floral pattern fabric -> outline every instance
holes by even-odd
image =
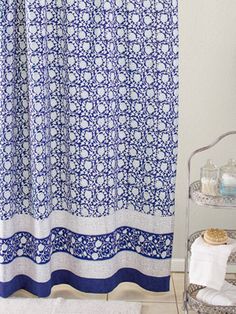
[[[176,0],[31,0],[1,0],[0,7],[0,221],[8,222],[15,217],[31,216],[34,221],[45,221],[55,211],[65,211],[73,215],[74,219],[112,217],[121,210],[124,216],[134,212],[153,217],[157,223],[164,217],[172,217],[174,213],[174,201],[177,147],[178,105],[178,32]],[[137,229],[134,221],[130,221],[129,227],[123,226],[110,232],[83,234],[66,229],[61,225],[54,229],[48,228],[48,237],[37,237],[13,226],[12,234],[0,240],[0,263],[5,264],[25,255],[37,263],[49,263],[52,252],[66,252],[81,259],[110,259],[121,250],[128,250],[150,258],[171,258],[172,228],[165,234],[151,235],[144,223],[144,231]]]

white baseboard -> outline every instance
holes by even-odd
[[[184,259],[178,258],[173,258],[171,264],[171,271],[174,272],[184,272]],[[228,273],[236,273],[236,265],[228,265],[227,270]]]

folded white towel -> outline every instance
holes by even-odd
[[[236,286],[233,285],[225,281],[220,291],[215,290],[211,288],[207,288],[207,287],[200,290],[197,294],[197,299],[205,303],[212,305],[228,306],[232,306],[236,305]]]
[[[189,277],[190,283],[202,285],[216,290],[220,290],[223,285],[226,272],[227,265],[227,261],[232,251],[236,250],[236,241],[233,239],[229,239],[229,243],[226,245],[211,245],[205,242],[201,236],[196,239],[192,245],[191,250],[191,254],[189,272]]]

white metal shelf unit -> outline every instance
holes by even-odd
[[[190,235],[189,233],[190,213],[190,202],[192,201],[201,206],[211,207],[226,208],[236,208],[236,199],[232,197],[221,197],[223,196],[210,197],[203,195],[200,191],[200,182],[198,181],[192,183],[192,185],[190,181],[191,177],[191,162],[193,157],[197,154],[205,151],[213,147],[219,143],[224,138],[232,135],[236,135],[236,131],[231,131],[223,134],[219,137],[211,144],[198,149],[193,152],[190,156],[188,162],[188,190],[186,212],[186,221],[185,248],[185,265],[184,288],[184,312],[188,314],[188,308],[190,307],[198,313],[215,314],[225,313],[230,314],[236,314],[236,306],[212,306],[197,300],[196,295],[199,290],[204,287],[192,284],[188,284],[188,277],[189,259],[191,246],[195,239],[200,236],[202,231],[198,231]],[[229,257],[228,263],[235,264],[236,262],[236,252]],[[227,230],[229,236],[236,239],[236,230]],[[236,285],[236,280],[231,280],[231,283]]]

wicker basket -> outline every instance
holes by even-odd
[[[187,290],[188,304],[196,313],[207,314],[236,314],[236,306],[217,306],[209,305],[200,301],[196,299],[197,292],[201,289],[205,287],[193,284],[190,284]],[[235,285],[236,287],[236,279],[227,279],[228,282]]]

